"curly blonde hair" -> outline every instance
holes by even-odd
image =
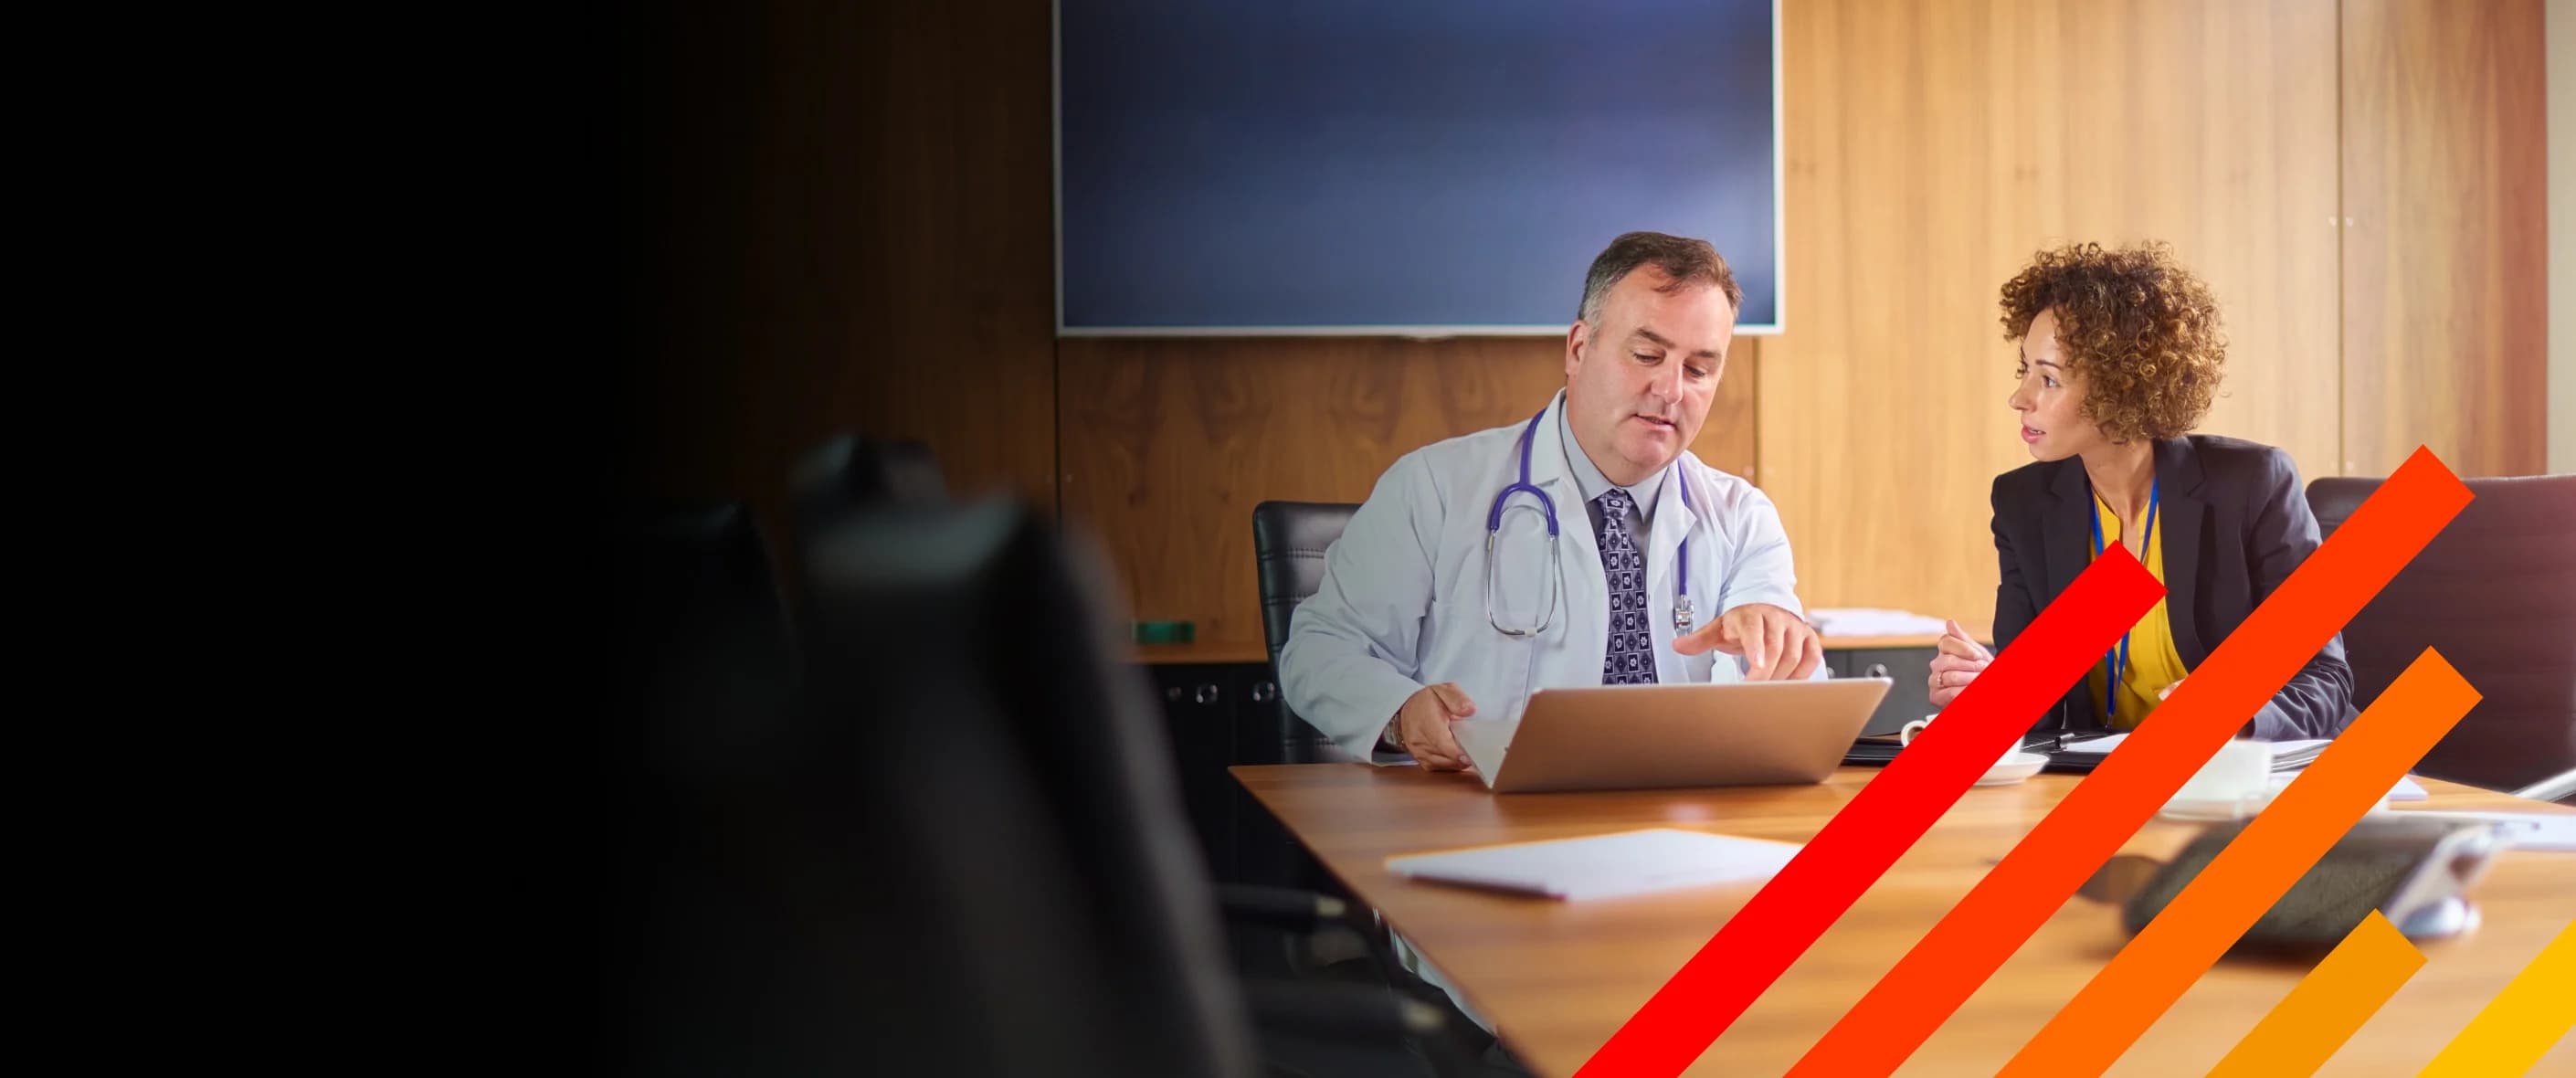
[[[2031,264],[2002,288],[2001,303],[2005,340],[2019,342],[2041,311],[2056,311],[2058,340],[2072,370],[2082,373],[2088,385],[2080,413],[2115,441],[2174,438],[2188,432],[2206,413],[2215,395],[2226,353],[2216,301],[2205,283],[2174,260],[2167,244],[2155,243],[2113,250],[2092,242],[2038,252]]]

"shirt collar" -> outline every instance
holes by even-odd
[[[1613,485],[1593,462],[1572,435],[1564,408],[1559,408],[1559,434],[1569,470],[1584,501],[1589,504],[1609,491]],[[1637,507],[1642,519],[1652,522],[1667,468],[1657,470],[1636,484],[1624,488]]]

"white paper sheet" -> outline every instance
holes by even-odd
[[[1801,849],[1801,845],[1669,828],[1659,828],[1574,839],[1556,840],[1389,858],[1388,869],[1406,877],[1572,900],[1626,896],[1700,886],[1764,880],[1779,871]]]

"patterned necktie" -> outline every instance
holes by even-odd
[[[1643,558],[1628,528],[1627,515],[1632,502],[1626,491],[1614,488],[1596,500],[1603,511],[1598,537],[1608,587],[1609,605],[1609,633],[1601,682],[1606,685],[1656,683],[1653,637],[1646,615],[1647,599]]]

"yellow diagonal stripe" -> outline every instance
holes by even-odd
[[[2213,1078],[2270,1078],[2312,1075],[2426,962],[2425,956],[2376,910],[2372,911],[2208,1074]]]
[[[2572,922],[2479,1013],[2421,1073],[2418,1078],[2490,1078],[2525,1074],[2554,1044],[2576,1026],[2576,922]]]

